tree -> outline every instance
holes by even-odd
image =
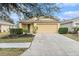
[[[54,13],[58,12],[60,8],[59,8],[57,4],[53,3],[4,3],[0,4],[0,10],[1,14],[5,14],[5,15],[9,16],[8,13],[10,14],[11,12],[15,12],[17,14],[21,17],[22,16],[24,16],[24,20],[25,19],[36,16],[38,18],[40,16],[50,16],[54,15]],[[21,16],[21,14],[22,14],[22,15]]]
[[[31,10],[32,16],[35,16],[39,19],[40,16],[47,16],[51,17],[52,16],[53,17],[55,13],[60,11],[60,9],[57,4],[53,3],[49,4],[51,3],[42,3],[44,4],[40,3],[40,4],[35,5],[31,8],[32,12]]]
[[[14,22],[12,19],[11,20],[9,16],[5,15],[0,15],[0,20],[6,21],[11,23],[15,23]]]

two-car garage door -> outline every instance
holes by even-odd
[[[58,24],[49,24],[45,23],[47,24],[38,24],[37,23],[38,27],[37,33],[57,33],[58,29]]]

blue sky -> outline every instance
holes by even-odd
[[[19,18],[17,14],[12,12],[10,15],[10,18],[14,20],[15,23],[20,20],[19,19]]]
[[[58,4],[60,5],[60,12],[55,15],[57,16],[61,19],[70,19],[74,18],[79,17],[79,3],[66,3],[62,4]]]
[[[56,14],[55,15],[62,20],[65,19],[70,19],[74,18],[79,17],[79,3],[58,3],[60,8],[60,12],[59,12]],[[19,18],[17,14],[13,13],[9,16],[13,19],[14,19],[15,22],[19,20]]]

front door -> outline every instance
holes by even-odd
[[[28,24],[28,31],[30,34],[30,24]]]

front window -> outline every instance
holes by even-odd
[[[78,26],[79,24],[79,23],[76,23],[74,24]]]

